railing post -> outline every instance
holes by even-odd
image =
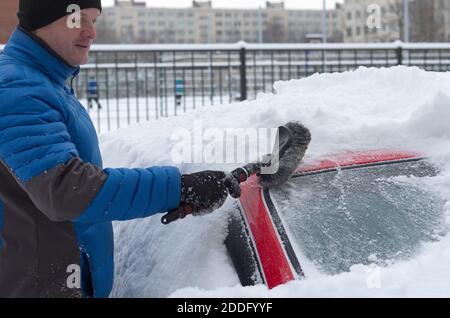
[[[403,65],[403,47],[401,42],[397,44],[399,45],[398,46],[396,50],[397,60],[397,65]]]
[[[246,51],[245,47],[241,47],[240,52],[240,100],[244,102],[247,98],[247,84],[246,63]]]

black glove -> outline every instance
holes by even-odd
[[[186,214],[199,215],[207,214],[219,208],[223,205],[229,194],[234,198],[239,198],[241,194],[241,190],[238,181],[230,174],[219,171],[203,171],[197,173],[182,175],[181,182],[181,199],[180,206]]]

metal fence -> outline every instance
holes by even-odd
[[[361,66],[372,67],[389,67],[397,65],[417,66],[429,71],[448,71],[450,67],[450,44],[406,44],[398,42],[386,44],[266,44],[261,45],[241,43],[230,45],[97,45],[92,48],[88,64],[84,65],[78,77],[73,80],[72,84],[79,98],[86,105],[89,94],[88,81],[96,81],[98,88],[98,95],[102,108],[87,108],[99,132],[118,128],[134,123],[171,116],[175,116],[192,109],[255,98],[259,92],[274,92],[273,83],[277,81],[303,78],[316,73],[353,70]]]

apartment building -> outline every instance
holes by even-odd
[[[0,44],[6,43],[9,37],[18,23],[17,15],[18,7],[19,0],[1,0],[0,3]]]
[[[404,40],[404,0],[345,0],[342,7],[343,27],[343,38],[344,42],[391,42],[397,40]],[[450,0],[409,0],[410,38],[409,40],[415,42],[446,42],[450,41]],[[379,25],[374,27],[374,17],[379,13]]]
[[[213,8],[211,1],[193,1],[192,6],[187,8],[159,8],[147,7],[145,2],[116,0],[114,7],[104,7],[103,17],[99,24],[100,34],[114,35],[120,43],[233,43],[241,40],[252,43],[266,42],[305,42],[309,33],[322,33],[322,10],[290,10],[286,9],[283,2],[267,2],[265,8],[245,9],[233,9]],[[327,11],[328,21],[328,41],[342,41],[342,27],[343,21],[340,7]]]
[[[396,28],[392,28],[392,24],[386,18],[387,8],[389,0],[345,0],[343,7],[344,23],[344,42],[376,42],[391,41],[397,39],[399,39],[400,33]],[[379,19],[379,25],[368,25],[368,18],[372,13],[374,19]],[[371,10],[374,6],[378,6],[378,12],[372,11]],[[378,13],[379,17],[375,17]]]

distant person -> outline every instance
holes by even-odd
[[[169,210],[191,208],[184,212],[199,215],[209,213],[223,205],[229,193],[236,197],[240,195],[239,184],[222,171],[207,171],[183,175],[174,167],[151,167],[144,169],[104,169],[94,126],[87,113],[73,94],[73,90],[64,84],[79,73],[81,64],[87,63],[90,46],[96,38],[96,20],[102,11],[101,0],[20,0],[18,16],[20,25],[14,32],[0,57],[0,286],[0,297],[108,297],[113,284],[114,266],[114,239],[112,222],[146,217]],[[68,13],[74,4],[79,6],[78,15],[81,19],[77,27],[70,26]]]
[[[98,85],[97,81],[94,78],[90,78],[88,81],[88,106],[89,108],[93,108],[93,101],[95,101],[98,107],[98,109],[101,109],[101,105],[99,102]]]

